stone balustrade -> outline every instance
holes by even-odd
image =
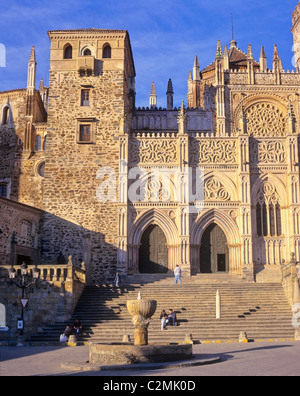
[[[86,284],[86,277],[85,264],[83,263],[79,266],[74,265],[71,255],[67,264],[42,264],[37,266],[40,271],[40,277],[38,281],[30,286],[25,292],[25,296],[29,301],[24,313],[25,327],[24,333],[25,337],[35,332],[42,327],[57,322],[64,322],[70,319]],[[20,301],[22,291],[8,276],[9,265],[2,265],[0,268],[0,305],[5,313],[1,316],[3,324],[8,330],[0,333],[0,340],[15,339],[18,335],[17,326],[17,320],[20,315],[21,308]],[[20,265],[14,265],[18,277],[21,270]],[[28,274],[36,266],[28,265]]]

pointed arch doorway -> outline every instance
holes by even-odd
[[[142,236],[141,241],[139,253],[139,273],[168,273],[168,253],[167,240],[165,235],[161,228],[157,225],[154,224],[147,227]]]
[[[207,228],[203,234],[200,247],[200,273],[210,273],[229,272],[229,252],[227,240],[226,236],[222,229],[216,224],[212,222]]]

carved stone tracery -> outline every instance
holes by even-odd
[[[247,123],[247,130],[249,135],[260,137],[282,137],[286,136],[287,129],[286,120],[286,116],[282,110],[274,104],[265,102],[255,104],[249,108],[246,113]]]
[[[284,143],[282,141],[266,140],[260,140],[250,139],[250,160],[251,164],[256,164],[260,163],[265,164],[282,164],[286,162],[286,151]]]
[[[205,181],[204,186],[204,200],[223,201],[230,201],[231,197],[230,193],[217,178],[213,177],[212,177]]]
[[[190,139],[190,162],[192,165],[203,164],[231,164],[237,162],[237,146],[235,140],[225,139],[220,140],[214,139]]]
[[[144,139],[142,140],[132,140],[130,147],[130,162],[136,164],[140,163],[149,164],[147,163],[156,164],[171,164],[177,162],[177,140],[167,139],[162,140],[160,139]]]

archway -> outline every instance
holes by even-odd
[[[164,273],[168,272],[168,255],[167,240],[164,233],[158,225],[150,225],[144,232],[141,241],[140,249],[139,254],[139,273]]]
[[[166,241],[164,245],[167,249],[167,263],[168,270],[174,270],[176,265],[178,262],[178,249],[179,245],[178,230],[175,223],[171,219],[171,218],[159,210],[153,208],[145,212],[139,216],[131,227],[128,236],[128,273],[136,274],[140,272],[140,263],[139,265],[141,247],[142,241],[142,237],[146,238],[146,232],[150,226],[157,226],[163,233],[163,237]]]
[[[229,257],[229,253],[227,241],[225,234],[221,228],[216,224],[212,223],[205,231],[202,237],[200,248],[200,273],[207,273],[228,272]]]
[[[241,239],[238,227],[236,223],[231,216],[228,216],[224,211],[213,208],[203,211],[192,228],[191,233],[191,269],[193,274],[199,273],[200,269],[200,249],[203,237],[207,229],[213,225],[217,225],[224,235],[223,237],[228,250],[226,253],[221,252],[218,254],[227,254],[226,266],[226,271],[232,274],[243,274],[242,261],[242,246]],[[220,261],[223,260],[224,256],[219,258]]]

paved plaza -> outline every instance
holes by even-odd
[[[190,377],[203,376],[300,376],[300,342],[286,341],[274,342],[257,342],[245,344],[229,343],[194,345],[193,353],[209,359],[219,356],[222,360],[218,363],[201,366],[151,370],[139,369],[116,371],[72,371],[62,368],[62,364],[74,363],[83,364],[88,361],[89,346],[63,347],[0,347],[0,376],[101,376],[105,377],[114,376],[122,377],[127,376],[137,377],[154,376]]]

